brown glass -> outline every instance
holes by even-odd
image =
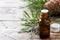
[[[50,20],[48,16],[48,13],[42,13],[41,18],[38,20],[40,20],[39,23],[39,35],[41,39],[51,38],[50,37]]]

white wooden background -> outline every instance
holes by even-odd
[[[23,27],[21,24],[23,22],[19,21],[22,19],[19,19],[23,17],[23,10],[26,10],[24,9],[25,8],[21,9],[21,6],[25,6],[26,4],[27,3],[21,0],[0,0],[0,40],[20,40],[20,36],[21,38],[20,34],[16,33]]]

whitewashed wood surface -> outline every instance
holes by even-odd
[[[20,40],[21,37],[19,33],[18,35],[18,33],[23,26],[20,24],[23,22],[19,21],[22,19],[19,19],[23,17],[23,12],[24,8],[21,9],[21,7],[26,5],[26,2],[25,2],[21,0],[0,0],[0,40]]]

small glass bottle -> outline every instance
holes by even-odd
[[[51,38],[50,37],[50,20],[48,16],[48,10],[47,9],[43,9],[42,11],[41,9],[41,15],[39,21],[39,35],[41,39]]]

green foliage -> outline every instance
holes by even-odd
[[[42,10],[44,7],[43,6],[46,1],[47,0],[27,0],[31,2],[28,6],[28,7],[34,11],[35,10],[41,12],[39,11]],[[33,10],[33,9],[34,9],[34,10]]]
[[[60,18],[56,18],[55,21],[55,23],[59,23],[60,24],[59,20],[60,22]]]
[[[44,10],[44,5],[47,0],[26,0],[30,2],[29,5],[27,5],[28,8],[34,12],[37,12],[36,15],[38,19],[40,15],[40,12],[43,8]]]
[[[28,14],[25,10],[24,13],[24,18],[22,18],[22,21],[25,21],[25,23],[21,25],[27,26],[23,29],[22,30],[26,31],[30,31],[34,29],[35,26],[38,26],[38,20],[36,16],[36,12],[32,12],[31,10],[31,15],[29,15],[29,12]],[[31,17],[30,18],[30,16],[31,16]]]
[[[26,30],[30,31],[35,29],[36,30],[35,28],[39,27],[38,26],[38,21],[40,14],[40,12],[43,8],[44,10],[44,5],[46,1],[47,0],[25,0],[23,1],[28,1],[29,3],[29,5],[25,6],[29,8],[31,12],[31,15],[30,14],[30,13],[29,13],[25,11],[24,12],[24,18],[22,18],[22,21],[26,22],[25,23],[21,25],[27,26],[23,29],[22,30],[26,31],[24,30],[28,31]]]

